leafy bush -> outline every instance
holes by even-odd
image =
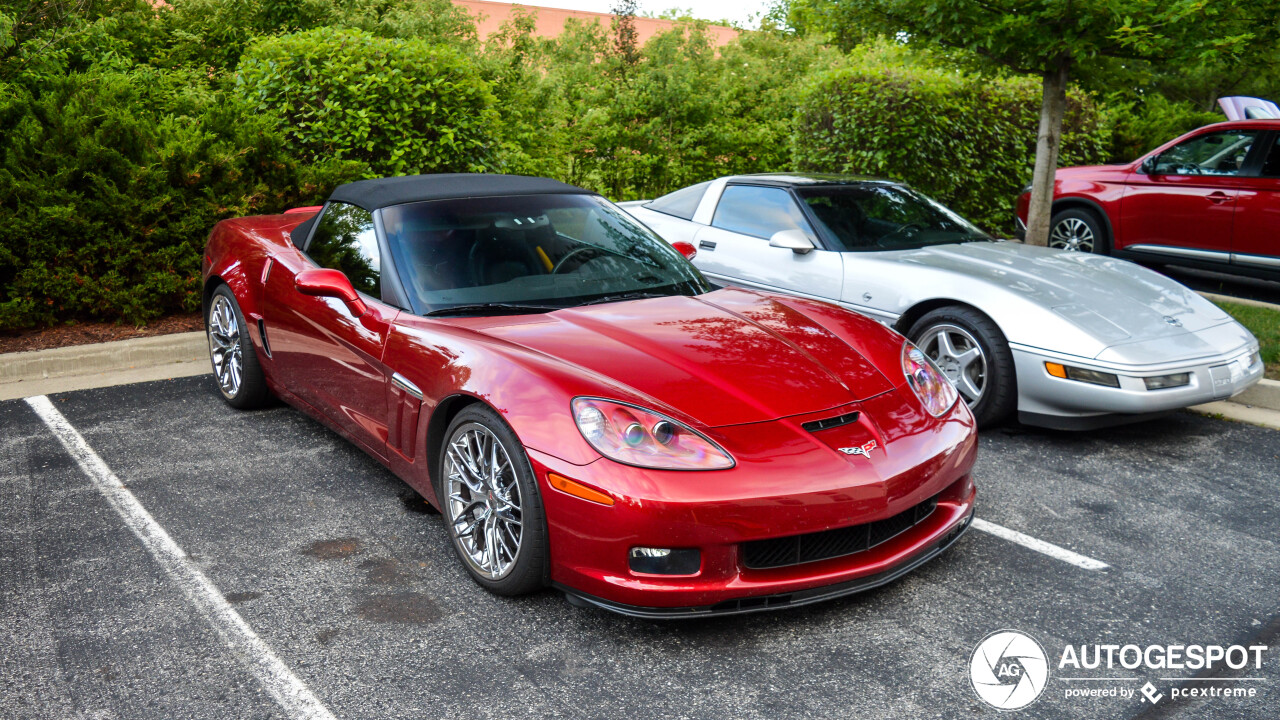
[[[902,180],[949,206],[990,232],[1005,233],[1012,228],[1013,200],[1030,179],[1033,168],[1041,89],[1034,81],[971,76],[922,66],[870,67],[857,65],[818,76],[803,93],[793,144],[794,161],[799,170],[873,175]],[[1094,102],[1084,95],[1070,92],[1060,152],[1060,165],[1094,164],[1104,158],[1109,134]]]
[[[104,68],[45,79],[35,88],[12,84],[0,97],[0,133],[7,139],[0,151],[0,330],[11,330],[73,319],[119,319],[138,324],[168,312],[197,309],[200,251],[213,223],[227,216],[273,211],[323,197],[334,183],[360,174],[363,167],[333,163],[302,167],[292,160],[270,122],[210,90],[197,74],[141,66],[124,70]]]
[[[163,54],[164,62],[171,65],[210,69],[217,73],[233,71],[246,48],[258,38],[275,36],[321,27],[356,28],[381,37],[429,39],[433,43],[466,46],[475,42],[475,26],[465,11],[446,0],[169,0],[156,17],[166,42]]]
[[[1114,129],[1109,154],[1114,161],[1121,162],[1133,160],[1151,150],[1189,131],[1208,124],[1225,121],[1226,117],[1221,111],[1205,112],[1186,102],[1173,102],[1159,95],[1152,95],[1140,102],[1114,103],[1106,108],[1106,113],[1113,118],[1112,124]]]
[[[818,68],[826,69],[839,61],[839,53],[815,41],[787,38],[771,33],[747,33],[724,47],[713,47],[703,22],[684,22],[649,39],[633,64],[601,26],[571,24],[556,41],[541,43],[530,53],[524,84],[550,90],[538,94],[540,127],[550,128],[540,146],[560,159],[545,164],[560,179],[598,191],[617,201],[653,196],[721,175],[789,169],[789,142],[796,103],[795,81]],[[509,96],[500,80],[495,91],[504,98]]]
[[[419,40],[381,38],[359,30],[326,27],[254,42],[242,58],[236,75],[237,91],[260,111],[274,117],[297,157],[306,162],[353,158],[368,165],[371,177],[436,172],[477,172],[495,169],[500,164],[497,152],[499,125],[491,90],[469,61],[457,50]]]

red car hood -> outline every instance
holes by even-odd
[[[494,318],[496,324],[475,330],[597,373],[633,389],[641,399],[653,400],[710,427],[766,421],[840,406],[890,391],[894,386],[856,349],[807,316],[765,296],[734,290],[724,290],[697,297],[681,296],[612,303],[558,311],[513,322],[506,318]]]

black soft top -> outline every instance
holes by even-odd
[[[330,201],[348,203],[370,211],[389,206],[422,201],[459,198],[543,194],[595,194],[587,190],[551,179],[515,175],[458,173],[454,174],[433,174],[365,180],[345,184],[338,187],[331,194]]]

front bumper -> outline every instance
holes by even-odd
[[[714,430],[713,438],[736,457],[735,469],[700,472],[657,471],[625,466],[605,459],[577,467],[535,450],[528,450],[542,492],[548,523],[552,583],[580,600],[626,614],[649,617],[675,617],[746,612],[811,603],[884,584],[941,553],[957,539],[971,518],[975,493],[970,473],[977,452],[972,415],[960,405],[941,422],[912,416],[892,392],[857,405],[864,422],[813,434],[800,429],[814,415]],[[887,520],[936,497],[936,508],[909,528],[880,543],[852,553],[778,567],[749,567],[744,552],[747,543],[825,532]],[[627,554],[634,546],[699,550],[701,562],[697,574],[676,576],[632,572]],[[613,506],[595,504],[550,488],[545,482],[548,471],[608,492],[618,500]],[[862,445],[866,432],[880,433],[881,442],[870,458],[836,452],[837,447]],[[867,418],[894,418],[894,428],[880,428]],[[850,412],[848,406],[815,415],[824,417]]]
[[[1015,362],[1019,394],[1019,419],[1027,424],[1068,429],[1076,429],[1128,422],[1195,405],[1229,398],[1245,390],[1262,378],[1265,370],[1256,345],[1246,346],[1192,362],[1155,364],[1139,366],[1112,364],[1011,345]],[[1059,363],[1117,375],[1121,387],[1115,388],[1054,377],[1045,368],[1045,362]],[[1191,377],[1188,385],[1148,391],[1143,378],[1186,373]]]
[[[867,591],[889,583],[913,571],[943,553],[958,541],[969,528],[974,517],[971,501],[967,510],[942,537],[925,544],[923,549],[900,563],[880,572],[839,583],[790,592],[743,597],[707,606],[677,607],[649,607],[623,604],[592,596],[562,585],[555,585],[571,598],[585,604],[629,616],[650,619],[672,619],[743,614],[808,605]]]

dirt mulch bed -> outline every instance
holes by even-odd
[[[203,330],[203,317],[198,313],[166,316],[141,327],[135,327],[128,325],[102,322],[67,325],[13,335],[0,335],[0,353],[20,352],[130,339],[169,334]]]

